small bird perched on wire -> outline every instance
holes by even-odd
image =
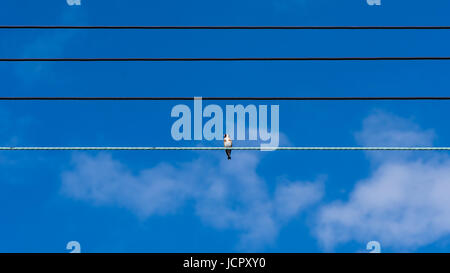
[[[225,133],[224,138],[224,147],[232,147],[232,141],[227,133],[226,135]],[[229,161],[230,159],[231,161],[231,149],[227,149],[225,150]]]

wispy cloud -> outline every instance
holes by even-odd
[[[114,159],[108,154],[99,154],[95,156],[84,154],[75,154],[73,158],[73,169],[62,174],[64,193],[74,198],[91,202],[95,204],[125,207],[143,218],[156,214],[162,215],[174,213],[188,201],[195,201],[196,213],[202,221],[216,228],[238,230],[242,234],[239,248],[247,251],[260,249],[273,242],[282,226],[307,207],[319,201],[323,194],[321,180],[312,182],[286,181],[279,183],[274,194],[270,194],[266,182],[256,171],[260,158],[255,153],[241,152],[230,161],[216,153],[204,153],[194,161],[175,164],[162,163],[134,174],[122,163]]]
[[[339,201],[323,206],[319,212],[316,233],[321,243],[327,250],[331,250],[338,244],[353,241],[366,242],[372,240],[378,240],[384,246],[403,251],[408,251],[434,242],[440,238],[450,234],[450,200],[448,196],[450,189],[450,160],[446,154],[432,153],[427,154],[407,153],[367,153],[373,164],[373,171],[368,178],[357,182],[347,201]],[[421,129],[418,125],[411,121],[383,112],[376,112],[365,120],[362,131],[357,134],[357,138],[360,143],[366,145],[431,145],[434,135],[433,131]]]

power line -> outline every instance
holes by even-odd
[[[224,61],[228,62],[257,61],[412,61],[443,60],[450,60],[450,56],[425,56],[419,57],[415,56],[413,57],[248,57],[226,58],[0,58],[0,62],[200,62],[217,61],[219,62]]]
[[[1,25],[0,29],[115,29],[122,30],[126,29],[145,30],[446,30],[450,29],[450,26],[113,26],[109,25],[97,26],[62,26],[40,25]]]
[[[420,96],[416,97],[201,97],[202,100],[209,100],[213,101],[230,100],[245,101],[249,100],[254,101],[254,100],[267,101],[271,100],[280,101],[377,101],[381,100],[391,101],[389,100],[398,101],[432,100],[450,100],[450,97],[440,96],[433,97],[431,96]],[[0,101],[164,101],[189,100],[187,101],[198,99],[195,97],[0,97]]]
[[[91,150],[100,151],[118,151],[122,150],[135,151],[164,150],[172,150],[176,151],[185,150],[197,150],[201,151],[208,150],[249,150],[262,151],[266,150],[293,151],[450,151],[450,147],[0,147],[0,150],[13,151],[59,151],[70,150],[87,151]]]

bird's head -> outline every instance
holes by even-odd
[[[228,136],[228,134],[226,134],[225,133],[224,138],[227,138]]]

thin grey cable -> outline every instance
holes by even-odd
[[[135,151],[164,150],[172,150],[176,151],[185,150],[228,150],[275,150],[298,151],[315,151],[320,150],[327,151],[450,151],[450,147],[0,147],[0,150],[11,151],[57,151],[72,150],[87,151],[91,150],[102,151],[126,150]]]

